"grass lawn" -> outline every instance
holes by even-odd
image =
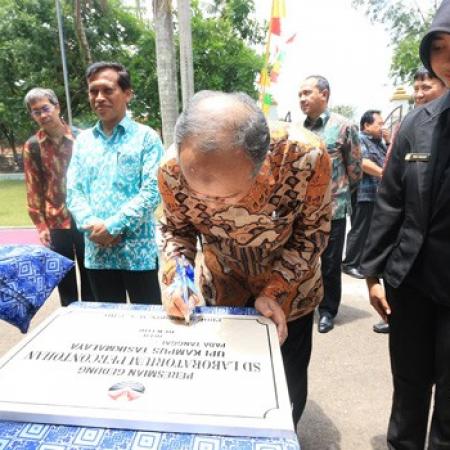
[[[33,226],[31,221],[29,218],[26,207],[26,197],[25,182],[22,180],[0,180],[0,226]]]

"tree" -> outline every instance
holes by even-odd
[[[194,62],[195,82],[196,90],[208,89],[221,90],[228,92],[237,91],[243,91],[256,99],[258,94],[255,80],[263,65],[263,57],[255,52],[242,38],[241,32],[234,27],[232,20],[225,19],[224,12],[220,9],[215,16],[205,16],[197,4],[193,3],[192,31],[193,35]]]
[[[341,115],[351,120],[354,120],[355,116],[355,110],[354,106],[350,105],[341,104],[339,105],[335,105],[330,108],[330,111]]]
[[[16,143],[22,143],[34,131],[34,125],[28,116],[23,104],[23,98],[27,91],[37,86],[53,88],[60,99],[62,112],[65,108],[65,100],[60,55],[58,45],[47,45],[58,41],[55,5],[54,0],[0,0],[0,138],[15,151]],[[147,32],[133,16],[123,11],[117,1],[110,0],[107,8],[105,0],[91,0],[83,15],[86,37],[91,49],[93,60],[117,60],[127,65],[131,60],[136,50],[134,44]],[[84,77],[85,67],[75,29],[74,7],[72,0],[64,0],[62,6],[70,87],[75,123],[82,126],[91,125],[95,119],[89,108]]]
[[[192,39],[192,30],[191,23],[192,19],[191,15],[190,0],[177,0],[178,8],[179,34],[180,60],[180,70],[182,98],[183,109],[186,108],[188,102],[194,93],[194,79],[193,62]]]
[[[53,88],[61,102],[61,111],[65,111],[65,98],[58,39],[55,0],[0,0],[0,144],[12,148],[23,143],[35,130],[35,126],[24,108],[23,99],[29,89],[39,86]],[[118,0],[81,0],[83,22],[93,61],[114,60],[123,63],[130,70],[135,94],[131,107],[134,118],[157,129],[162,127],[158,93],[155,32],[123,8]],[[216,15],[203,13],[193,0],[192,28],[196,79],[196,89],[211,89],[246,92],[256,98],[257,94],[255,80],[262,64],[262,59],[244,40],[231,19],[225,19],[221,9]],[[94,124],[97,118],[91,111],[87,100],[87,88],[84,76],[86,65],[75,29],[74,0],[61,0],[65,42],[74,124],[85,128]],[[177,87],[169,95],[176,98]],[[179,113],[176,106],[174,116]],[[177,35],[175,31],[174,38],[176,43]]]
[[[210,13],[222,21],[228,22],[232,29],[234,34],[242,39],[246,42],[252,44],[260,44],[264,42],[265,36],[265,31],[266,27],[261,26],[253,17],[253,13],[255,12],[255,4],[254,0],[213,0],[213,1],[209,8]]]
[[[84,61],[88,65],[92,63],[92,59],[90,47],[86,35],[82,14],[82,6],[86,6],[81,4],[83,0],[74,0],[74,6],[75,26],[76,32],[80,46]]]
[[[158,88],[160,104],[162,124],[162,135],[165,146],[168,147],[173,141],[173,131],[178,114],[177,64],[176,60],[173,33],[172,6],[170,0],[153,0],[153,20],[156,38],[156,56],[158,80]]]
[[[437,8],[437,0],[428,0],[427,8],[423,9],[419,7],[418,2],[407,3],[401,0],[353,0],[353,6],[357,8],[362,8],[372,22],[383,24],[390,34],[393,53],[393,57],[391,65],[391,75],[395,81],[403,82],[407,82],[411,80],[417,68],[421,66],[419,55],[419,47],[421,38],[425,33]]]

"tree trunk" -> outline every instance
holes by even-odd
[[[11,149],[13,153],[13,158],[17,168],[21,171],[23,169],[23,165],[21,163],[18,156],[17,149],[15,143],[15,136],[14,131],[13,129],[9,129],[6,125],[2,124],[0,124],[0,129],[6,138],[8,142],[8,144]]]
[[[177,76],[177,69],[173,36],[173,28],[171,0],[152,0],[153,12],[153,19],[156,38],[156,51],[157,67],[158,89],[162,122],[162,136],[165,147],[168,148],[173,142],[173,135],[175,123],[178,115],[178,99]]]
[[[142,11],[141,2],[140,0],[135,0],[136,15],[138,18],[138,19],[142,21],[143,19]]]
[[[81,0],[75,0],[75,27],[77,36],[80,46],[82,55],[86,64],[88,65],[92,64],[92,60],[90,48],[86,35],[82,17],[82,13]]]
[[[187,107],[188,102],[194,93],[194,82],[193,59],[192,42],[191,19],[191,15],[190,0],[178,0],[178,15],[179,25],[180,47],[180,71],[181,77],[182,99],[183,109]]]

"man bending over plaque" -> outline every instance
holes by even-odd
[[[307,393],[307,368],[310,360],[313,313],[323,294],[319,257],[327,245],[331,217],[330,192],[331,165],[327,152],[321,140],[305,129],[298,130],[295,139],[280,138],[271,143],[268,126],[263,114],[251,98],[244,94],[203,91],[196,94],[178,120],[175,129],[176,157],[165,162],[160,168],[158,180],[163,203],[162,231],[164,239],[163,301],[168,314],[185,318],[189,311],[180,289],[173,288],[180,258],[198,266],[201,292],[207,305],[253,307],[276,324],[282,352],[290,397],[293,404],[293,418],[296,425],[304,409]],[[198,239],[201,244],[201,258],[196,258]]]

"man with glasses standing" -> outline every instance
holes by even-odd
[[[52,89],[34,88],[26,94],[24,102],[30,115],[40,128],[25,144],[23,152],[28,210],[30,217],[37,229],[42,244],[63,255],[73,260],[77,260],[81,281],[81,299],[88,301],[93,300],[91,289],[84,266],[84,246],[83,235],[78,231],[66,205],[66,173],[71,158],[73,146],[77,130],[68,126],[60,116],[60,108],[58,100]],[[58,287],[62,306],[66,306],[78,299],[78,293],[75,269],[74,267],[60,283]]]

